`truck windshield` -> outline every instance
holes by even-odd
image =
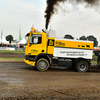
[[[32,34],[30,40],[30,44],[41,44],[42,42],[42,38],[41,34]]]

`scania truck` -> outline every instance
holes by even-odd
[[[88,71],[88,70],[90,66],[90,60],[92,59],[93,49],[93,42],[91,41],[89,41],[75,40],[59,38],[55,37],[51,37],[49,32],[44,31],[42,32],[36,30],[32,27],[30,32],[26,34],[27,40],[27,42],[25,48],[25,55],[24,62],[28,64],[36,67],[39,71],[43,71],[47,70],[50,66],[63,66],[68,67],[68,66],[74,69],[79,72],[84,72]]]

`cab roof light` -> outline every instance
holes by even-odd
[[[35,28],[31,27],[31,31],[35,30],[33,29]]]

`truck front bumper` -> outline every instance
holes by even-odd
[[[35,56],[33,56],[25,55],[24,58],[24,62],[30,65],[35,66],[35,62],[34,59],[35,61]]]
[[[35,62],[33,61],[25,60],[24,58],[24,62],[30,65],[35,66]]]

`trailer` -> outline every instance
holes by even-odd
[[[90,67],[90,60],[92,59],[93,51],[93,43],[92,41],[88,41],[76,40],[66,39],[54,37],[50,37],[50,33],[46,31],[43,30],[43,32],[38,31],[32,27],[30,32],[26,34],[27,40],[27,42],[25,48],[25,57],[24,62],[28,64],[36,67],[39,71],[43,71],[47,70],[50,66],[63,66],[68,67],[68,66],[73,69],[74,69],[79,72],[87,72]]]

